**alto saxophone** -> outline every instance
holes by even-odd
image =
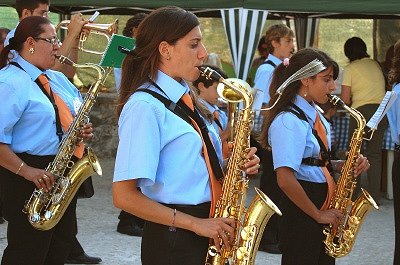
[[[330,256],[336,258],[345,256],[350,252],[355,242],[356,237],[363,221],[365,217],[372,208],[379,209],[376,203],[367,191],[361,188],[362,193],[358,199],[354,202],[351,201],[353,193],[357,182],[357,178],[354,174],[356,166],[356,161],[359,156],[362,146],[364,130],[366,120],[360,112],[346,105],[339,97],[332,95],[328,95],[330,101],[335,105],[339,105],[349,112],[351,116],[356,119],[358,126],[352,136],[347,158],[342,168],[340,176],[338,180],[336,190],[330,202],[329,209],[338,209],[344,216],[337,229],[333,229],[331,225],[324,228],[324,232],[326,239],[324,240],[326,253]]]
[[[205,264],[208,265],[223,265],[230,261],[230,265],[253,265],[263,232],[268,221],[272,215],[276,213],[281,215],[280,209],[260,190],[256,188],[256,195],[247,209],[245,209],[246,193],[248,186],[249,179],[243,171],[243,166],[246,162],[246,157],[250,142],[250,135],[253,111],[251,109],[253,99],[251,94],[241,86],[235,86],[225,80],[216,72],[209,68],[199,67],[202,74],[211,79],[218,81],[241,96],[244,102],[244,106],[239,112],[235,127],[234,147],[227,166],[227,172],[224,179],[222,189],[222,194],[217,203],[214,218],[223,217],[234,218],[236,225],[233,236],[234,240],[230,251],[223,244],[221,247],[221,252],[217,253],[215,245],[209,246]]]
[[[57,57],[61,63],[69,64],[77,68],[91,68],[96,70],[98,74],[96,82],[88,91],[73,121],[64,137],[60,143],[57,154],[52,162],[47,166],[46,170],[55,176],[55,182],[50,191],[46,192],[41,189],[35,189],[30,198],[24,206],[23,212],[27,214],[29,222],[35,229],[42,230],[48,230],[52,228],[59,222],[65,211],[81,185],[85,180],[95,172],[100,175],[103,173],[97,157],[91,149],[87,148],[85,155],[80,160],[75,163],[71,160],[79,137],[80,131],[82,126],[87,123],[90,111],[95,102],[100,86],[104,81],[106,76],[104,69],[97,65],[93,64],[87,64],[79,65],[74,63],[68,58],[64,56]],[[67,169],[70,171],[65,175]]]

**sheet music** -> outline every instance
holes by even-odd
[[[367,126],[373,130],[376,130],[379,123],[386,114],[394,102],[397,96],[395,92],[393,91],[387,91],[383,99],[378,108],[366,125]]]

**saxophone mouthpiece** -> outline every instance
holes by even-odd
[[[219,73],[208,67],[200,66],[199,69],[202,74],[208,79],[217,81],[221,83],[225,80],[224,79]]]
[[[75,64],[72,60],[65,56],[61,55],[55,55],[56,59],[57,59],[61,62],[59,63],[66,64],[72,66],[76,65]]]
[[[341,107],[342,107],[346,104],[342,101],[342,99],[335,95],[328,94],[328,96],[327,94],[329,100],[332,104],[337,105]]]

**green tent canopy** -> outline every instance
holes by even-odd
[[[230,48],[235,71],[237,77],[246,80],[247,76],[259,37],[267,16],[274,17],[290,16],[297,19],[296,31],[301,48],[309,45],[310,35],[304,35],[305,29],[315,28],[315,21],[310,21],[310,18],[326,17],[337,18],[397,18],[400,11],[400,0],[334,0],[247,0],[243,1],[235,0],[209,0],[195,1],[179,0],[175,1],[167,0],[150,1],[130,0],[117,0],[111,1],[107,0],[51,0],[50,11],[66,15],[76,12],[91,13],[98,9],[102,14],[132,15],[138,12],[150,11],[156,8],[164,6],[178,6],[190,10],[200,16],[213,16],[222,17]],[[12,6],[16,0],[2,0],[0,5],[7,6]],[[312,29],[308,34],[313,34]]]

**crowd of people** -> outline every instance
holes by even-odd
[[[219,199],[224,192],[223,183],[232,150],[232,125],[217,91],[218,81],[206,78],[198,68],[205,66],[227,79],[217,55],[207,53],[199,20],[193,13],[178,7],[162,7],[148,14],[140,13],[129,19],[122,34],[135,39],[135,47],[127,52],[121,68],[114,69],[117,92],[118,142],[112,188],[113,204],[121,210],[117,231],[123,234],[142,237],[141,260],[143,265],[164,264],[204,264],[210,245],[215,246],[217,252],[233,247],[236,224],[234,219],[226,216],[215,217]],[[347,216],[330,205],[335,193],[337,177],[346,161],[336,157],[337,140],[331,120],[337,109],[327,98],[335,89],[335,81],[339,74],[339,65],[325,52],[314,47],[295,51],[293,30],[281,23],[269,27],[260,39],[259,48],[265,50],[255,62],[257,69],[254,82],[254,110],[256,123],[251,132],[251,145],[247,149],[241,169],[246,176],[260,173],[260,189],[278,205],[283,215],[271,218],[260,241],[259,250],[282,254],[281,264],[288,265],[302,264],[319,265],[335,264],[335,258],[325,253],[324,228],[329,224],[335,232]],[[34,228],[21,210],[34,190],[50,192],[58,178],[46,167],[55,159],[59,145],[76,115],[83,100],[81,94],[71,81],[76,70],[55,60],[58,55],[63,55],[76,62],[78,58],[78,42],[81,34],[89,34],[86,24],[90,22],[79,13],[72,16],[65,39],[60,43],[54,25],[48,20],[49,0],[15,0],[20,21],[14,30],[0,28],[0,94],[7,99],[0,107],[0,223],[7,221],[7,246],[3,252],[1,264],[99,264],[102,258],[88,256],[76,237],[78,232],[76,210],[78,195],[74,196],[60,220],[52,229],[42,231]],[[343,71],[341,99],[369,120],[381,102],[387,89],[400,94],[400,42],[393,45],[391,56],[381,65],[369,57],[364,40],[353,36],[344,43],[344,53],[350,61]],[[355,160],[354,177],[367,176],[367,189],[379,205],[382,160],[381,156],[382,138],[388,122],[395,147],[395,157],[393,165],[393,187],[399,184],[400,102],[398,98],[370,140]],[[84,143],[93,137],[93,125],[88,122],[81,126],[74,153],[75,162],[84,156]],[[400,260],[400,194],[394,189],[395,228],[396,238],[394,264]],[[349,142],[357,125],[355,119],[350,119]],[[359,180],[354,194],[359,194],[361,185]]]

